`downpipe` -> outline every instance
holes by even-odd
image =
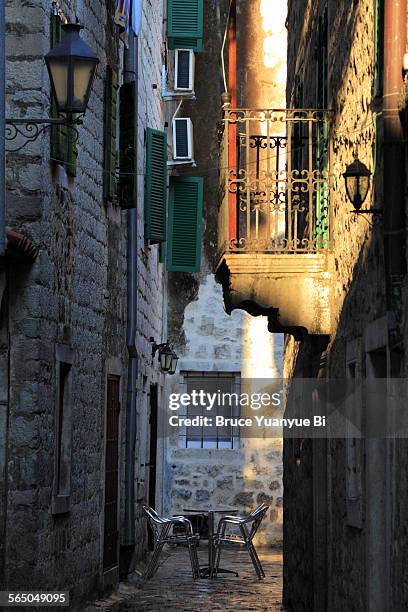
[[[127,252],[127,332],[128,372],[126,406],[126,439],[125,462],[125,503],[124,530],[120,553],[120,575],[126,575],[134,571],[136,538],[135,527],[135,461],[137,422],[137,384],[139,364],[136,345],[137,327],[137,265],[138,249],[137,226],[137,208],[138,178],[136,173],[133,195],[135,206],[127,211],[127,229],[128,233]],[[136,164],[138,159],[138,37],[131,31],[129,42],[129,48],[125,49],[124,60],[124,83],[135,82],[135,105],[134,110],[135,140],[134,144]]]

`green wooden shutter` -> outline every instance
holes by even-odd
[[[135,83],[131,82],[122,85],[120,89],[119,101],[120,107],[120,127],[119,150],[119,198],[120,206],[124,209],[136,208],[136,198],[135,187],[137,167],[135,152],[135,139],[136,135],[135,112]]]
[[[168,0],[167,5],[167,29],[168,45],[170,49],[181,48],[187,48],[196,51],[202,51],[203,45],[203,0]]]
[[[168,236],[167,267],[168,271],[189,272],[199,272],[201,264],[201,245],[203,198],[203,179],[199,177],[172,177],[170,187],[169,213]]]
[[[167,133],[149,128],[147,129],[146,152],[146,172],[145,195],[145,237],[153,243],[158,243],[166,240],[166,210],[167,188]]]
[[[60,126],[52,126],[51,131],[51,157],[53,161],[64,165],[67,175],[76,176],[76,162],[77,158],[76,133],[74,129],[62,125]],[[63,31],[61,27],[62,23],[59,15],[51,14],[50,29],[51,49],[61,42],[63,35]],[[57,112],[55,100],[52,95],[50,114],[51,118],[58,118],[59,116]]]
[[[104,191],[104,198],[108,200],[112,201],[116,195],[116,126],[117,104],[117,73],[108,65],[106,74],[105,89],[104,128],[104,179],[103,183]]]

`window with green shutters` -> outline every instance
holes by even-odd
[[[106,74],[105,87],[104,114],[104,179],[103,183],[105,199],[111,201],[115,198],[117,189],[116,180],[116,127],[117,105],[117,73],[108,65]]]
[[[51,131],[51,158],[53,161],[64,165],[67,175],[76,176],[76,161],[77,157],[76,140],[76,134],[75,130],[63,125],[61,126],[52,126]],[[63,31],[61,27],[62,23],[59,15],[52,14],[50,25],[51,49],[61,42],[63,35]],[[51,118],[58,118],[55,101],[52,95],[50,114]]]
[[[182,48],[189,49],[196,51],[202,51],[203,45],[203,0],[168,0],[167,5],[167,29],[168,45],[170,49]]]
[[[146,134],[146,171],[145,194],[145,237],[152,243],[159,243],[166,240],[166,211],[167,189],[167,136],[166,132],[161,131],[148,128]]]
[[[168,271],[189,272],[199,272],[201,264],[201,248],[203,197],[203,179],[199,177],[172,177],[170,184],[167,255],[167,267]]]

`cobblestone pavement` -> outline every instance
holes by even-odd
[[[123,612],[154,612],[241,611],[263,611],[274,612],[282,610],[281,603],[282,577],[282,555],[280,551],[258,550],[267,577],[263,581],[258,580],[246,551],[224,550],[221,566],[239,572],[239,578],[232,575],[221,575],[215,580],[201,579],[194,581],[191,576],[188,553],[184,548],[170,551],[153,579],[138,588],[133,584],[121,585],[119,593],[111,598],[97,602],[86,610],[98,612],[105,609]],[[199,548],[200,565],[206,565],[207,548],[203,546]]]

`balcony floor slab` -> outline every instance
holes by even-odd
[[[285,331],[302,330],[314,335],[327,335],[331,332],[330,313],[330,294],[332,255],[328,252],[314,253],[261,253],[226,253],[220,258],[216,271],[216,279],[222,284],[226,311],[230,314],[235,309],[242,309],[253,315],[265,315],[269,317],[271,331]]]

